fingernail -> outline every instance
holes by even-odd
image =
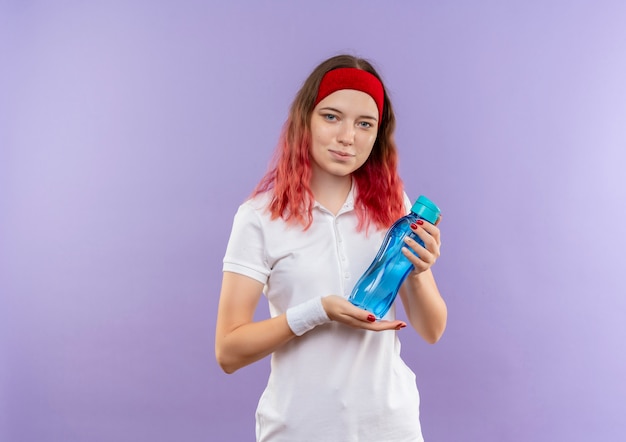
[[[424,223],[424,221],[420,219],[421,220],[418,220],[416,221],[418,225],[423,225]]]
[[[370,322],[375,322],[376,318],[374,315],[370,314],[369,316],[368,314],[367,320]]]
[[[406,327],[406,323],[405,325],[404,323],[399,325],[396,328],[396,330],[399,330]]]
[[[419,226],[415,223],[413,223],[409,226],[413,229],[417,229],[418,227]]]

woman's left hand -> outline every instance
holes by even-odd
[[[441,245],[440,231],[435,225],[420,220],[411,225],[411,230],[423,240],[425,247],[422,247],[419,243],[408,236],[405,239],[406,247],[403,247],[402,252],[413,265],[415,269],[412,271],[415,273],[421,273],[429,269],[436,261],[439,258]]]

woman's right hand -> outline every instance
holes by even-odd
[[[327,315],[332,320],[352,327],[376,331],[391,330],[399,330],[406,327],[406,322],[399,320],[392,321],[384,320],[377,321],[373,314],[352,304],[346,299],[337,295],[330,295],[322,298],[322,304]]]

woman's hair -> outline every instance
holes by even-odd
[[[320,82],[326,73],[336,68],[356,68],[364,70],[372,74],[382,81],[379,75],[367,60],[348,55],[338,55],[323,62],[313,70],[297,94],[292,104],[277,147],[272,165],[253,192],[253,197],[272,189],[272,197],[268,207],[272,220],[281,217],[288,223],[301,224],[306,231],[311,224],[314,199],[310,186],[312,172],[310,151],[311,139],[310,121]],[[379,229],[387,228],[396,220],[406,214],[404,204],[402,182],[397,171],[397,150],[393,136],[395,128],[395,116],[386,90],[385,89],[383,113],[375,142],[371,154],[365,163],[352,174],[357,187],[355,208],[359,221],[358,230],[366,230],[372,222]]]

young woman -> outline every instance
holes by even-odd
[[[276,442],[422,441],[419,413],[419,397],[414,374],[401,359],[398,331],[407,325],[396,318],[393,307],[382,321],[346,300],[354,285],[376,254],[389,226],[412,207],[397,172],[397,152],[393,137],[395,119],[392,106],[379,75],[368,61],[343,54],[324,61],[309,76],[293,101],[273,165],[247,201],[241,205],[235,217],[223,264],[224,271],[216,328],[216,358],[227,374],[271,354],[271,375],[256,412],[256,440]],[[427,342],[435,343],[445,330],[447,310],[430,269],[441,253],[439,228],[426,223],[412,226],[426,247],[408,239],[404,253],[415,267],[402,286],[399,295],[411,325]],[[269,301],[271,318],[256,322],[252,318],[263,292]]]

